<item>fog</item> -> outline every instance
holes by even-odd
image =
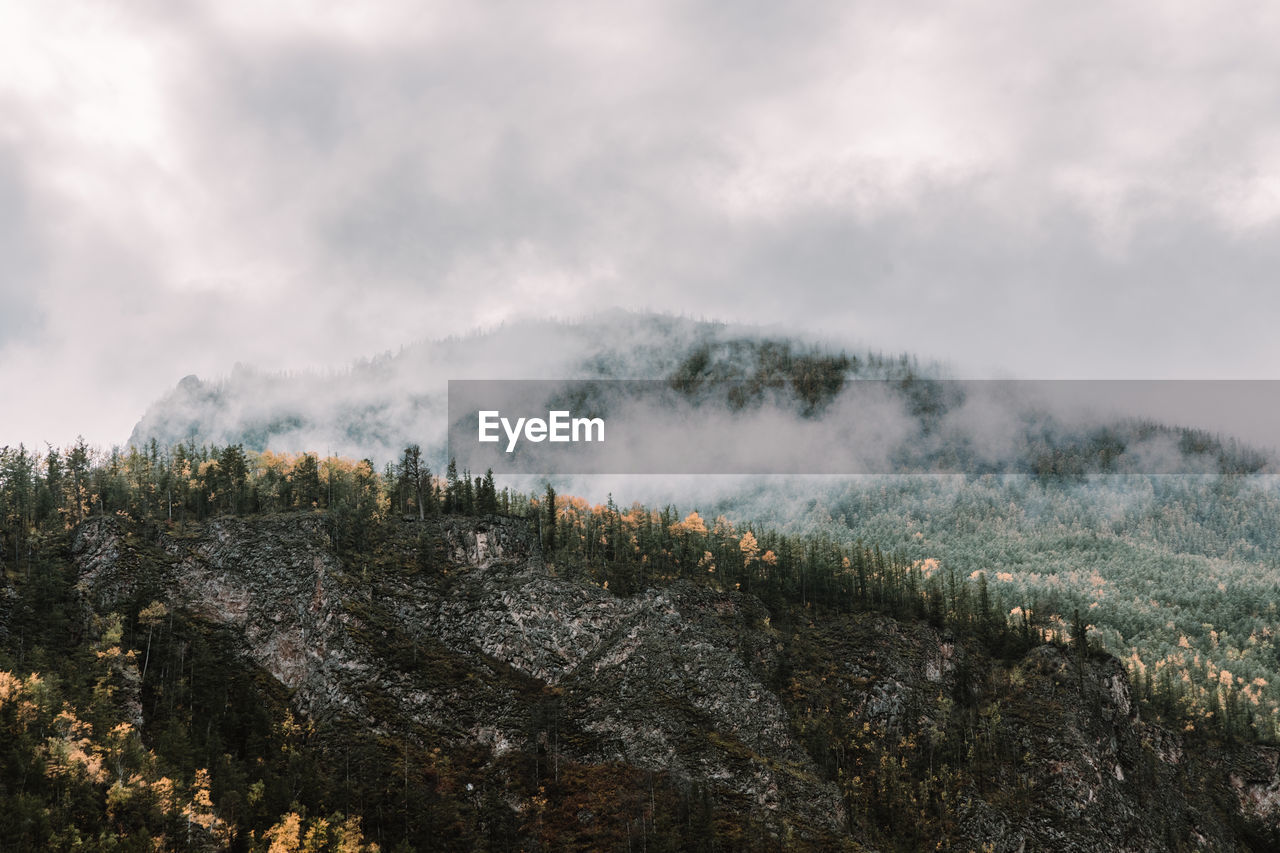
[[[838,349],[832,339],[740,325],[711,323],[670,316],[615,312],[574,322],[541,321],[508,325],[475,335],[422,343],[331,373],[272,374],[242,367],[220,381],[189,378],[151,407],[134,430],[132,441],[242,443],[253,450],[309,451],[372,459],[377,467],[395,462],[407,444],[419,444],[438,473],[451,455],[476,474],[489,468],[530,491],[548,480],[569,491],[600,500],[612,491],[623,499],[715,502],[754,482],[742,475],[841,475],[850,478],[890,474],[1021,474],[1077,480],[1097,474],[1204,474],[1225,471],[1266,472],[1274,465],[1269,455],[1225,434],[1184,432],[1177,421],[1154,422],[1150,414],[1211,411],[1220,420],[1261,425],[1257,412],[1275,392],[1272,383],[1161,382],[961,381],[948,378],[947,368],[908,357]],[[476,442],[476,411],[502,404],[448,396],[449,381],[497,377],[521,377],[521,381],[475,383],[505,393],[508,412],[525,417],[579,401],[577,414],[606,415],[608,440],[602,446],[523,444],[516,453]],[[795,380],[822,368],[836,384],[807,400]],[[818,484],[828,481],[800,477],[786,482]]]

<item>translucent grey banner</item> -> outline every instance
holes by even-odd
[[[753,379],[615,380],[453,380],[448,393],[448,452],[460,468],[476,473],[564,475],[615,474],[1018,474],[1070,478],[1112,474],[1273,473],[1273,438],[1280,423],[1280,381],[1012,380],[854,380],[817,375],[810,381]]]

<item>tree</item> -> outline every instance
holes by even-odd
[[[469,515],[475,512],[473,481],[469,469],[464,471],[461,481],[462,485],[461,501],[462,499],[462,512]]]
[[[478,488],[478,512],[485,514],[492,514],[498,512],[498,503],[493,471],[490,467],[486,473]]]
[[[91,461],[91,455],[83,437],[80,436],[68,455],[68,469],[71,480],[71,501],[72,521],[78,524],[87,514],[87,506],[90,501],[89,486],[89,477]]]
[[[233,513],[239,514],[245,511],[245,503],[248,467],[242,446],[238,444],[225,446],[219,457],[218,468],[221,490],[225,496],[224,506]]]
[[[991,601],[986,572],[980,572],[978,580],[978,635],[984,642],[990,640],[994,621]]]
[[[317,459],[315,455],[310,453],[305,453],[298,460],[294,466],[290,477],[298,506],[305,509],[319,506],[321,492]]]
[[[22,551],[30,533],[36,523],[36,458],[20,444],[16,451],[6,447],[0,450],[0,578],[5,562],[5,543],[6,537],[12,544],[11,549],[15,565],[18,554]]]
[[[63,505],[64,490],[63,477],[63,465],[62,458],[57,449],[50,446],[45,458],[45,476],[37,512],[39,517],[44,518],[57,517]]]
[[[554,552],[556,545],[556,526],[557,522],[556,503],[556,491],[549,483],[546,488],[544,512],[545,516],[544,531],[544,552],[550,555]]]
[[[1087,657],[1088,649],[1087,628],[1083,622],[1080,615],[1079,608],[1073,609],[1072,629],[1071,627],[1072,640],[1075,650],[1079,657],[1083,660]]]
[[[413,444],[405,448],[398,471],[398,485],[401,498],[397,511],[403,511],[405,502],[410,495],[414,497],[420,521],[425,519],[425,497],[424,492],[429,483],[430,472],[421,464],[421,450],[419,445]]]
[[[445,502],[444,511],[448,513],[458,513],[461,509],[461,489],[455,460],[451,458],[447,466]]]

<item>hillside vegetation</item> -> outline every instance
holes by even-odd
[[[920,487],[866,504],[861,540],[850,517],[824,530],[787,534],[690,512],[513,493],[466,472],[432,476],[413,447],[380,474],[368,462],[248,453],[236,446],[102,455],[82,446],[43,455],[4,451],[2,490],[5,585],[0,596],[0,719],[8,745],[1,778],[5,835],[17,850],[86,845],[102,849],[352,849],[377,843],[382,849],[905,849],[1172,849],[1204,843],[1216,849],[1264,849],[1275,841],[1277,751],[1260,743],[1274,732],[1268,692],[1188,667],[1184,679],[1134,677],[1099,647],[1110,637],[1092,607],[1072,608],[1087,586],[1048,599],[1040,579],[1006,580],[1018,552],[994,553],[982,570],[940,553],[914,513]],[[871,509],[895,501],[905,509],[899,530]],[[1232,648],[1234,634],[1218,631],[1217,648]]]

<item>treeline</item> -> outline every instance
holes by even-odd
[[[709,523],[695,511],[681,518],[672,505],[656,511],[636,504],[623,511],[610,499],[603,505],[591,505],[582,498],[562,498],[550,487],[539,500],[529,502],[538,519],[545,555],[553,570],[568,578],[586,579],[622,596],[682,579],[756,596],[783,619],[793,606],[844,613],[873,610],[907,620],[924,620],[952,634],[977,638],[998,655],[1018,655],[1045,639],[1066,639],[1066,633],[1054,634],[1051,623],[1039,617],[1039,606],[1013,606],[995,597],[983,572],[970,580],[942,567],[937,560],[908,560],[859,541],[842,541],[824,535],[788,536],[750,525],[738,526],[722,517]]]
[[[411,515],[421,518],[444,513],[524,513],[528,501],[505,488],[498,490],[491,470],[478,478],[450,463],[443,476],[435,475],[424,462],[419,446],[407,447],[399,462],[377,470],[373,462],[330,456],[249,451],[237,444],[222,447],[188,444],[162,449],[153,440],[144,448],[96,450],[80,439],[71,448],[32,452],[22,446],[0,448],[0,568],[32,562],[34,542],[40,535],[67,529],[92,515],[119,515],[141,523],[183,523],[223,514],[243,515],[294,510],[319,510],[331,513],[336,537],[347,547],[368,547],[368,530],[375,519]]]

